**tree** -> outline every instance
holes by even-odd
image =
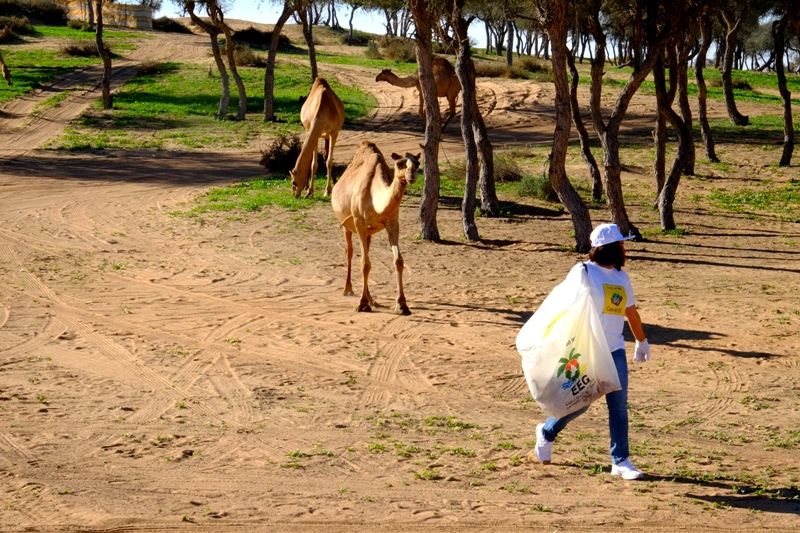
[[[738,111],[733,91],[732,74],[737,37],[747,14],[749,6],[747,1],[727,3],[720,11],[720,15],[725,25],[725,44],[722,69],[722,83],[727,111],[730,119],[735,125],[744,126],[749,124],[749,118]]]
[[[294,11],[293,0],[284,0],[282,10],[272,30],[270,45],[265,70],[264,93],[264,120],[272,122],[276,120],[274,112],[274,74],[281,31],[284,25]]]
[[[103,0],[96,0],[96,43],[98,51],[103,63],[103,73],[101,81],[103,108],[107,110],[112,108],[112,97],[110,88],[110,84],[112,72],[112,67],[110,53],[104,44],[103,39]]]
[[[567,79],[567,56],[569,52],[567,46],[567,2],[563,0],[544,0],[539,4],[552,47],[552,57],[551,62],[556,94],[555,102],[556,122],[553,138],[553,144],[550,155],[548,176],[551,184],[571,216],[575,233],[576,251],[587,252],[590,248],[591,222],[588,209],[567,178],[565,164],[570,132],[571,116],[570,88]]]
[[[699,15],[700,35],[701,39],[700,44],[695,60],[695,78],[697,86],[698,116],[707,157],[712,162],[720,162],[715,152],[715,146],[711,130],[708,119],[707,108],[707,89],[704,76],[704,71],[707,61],[707,53],[713,41],[713,24],[711,18],[711,11],[710,7],[707,3],[700,7]]]
[[[230,97],[230,84],[227,69],[223,60],[219,43],[218,38],[220,31],[215,25],[208,23],[199,17],[195,12],[196,5],[194,0],[184,0],[184,9],[189,15],[194,25],[198,26],[202,29],[209,35],[211,43],[212,55],[220,75],[222,91],[217,111],[215,115],[217,119],[224,120],[227,116],[228,108]]]
[[[235,57],[235,42],[234,44],[231,28],[224,22],[224,14],[217,0],[206,0],[207,4],[207,12],[215,27],[225,35],[226,43],[225,49],[230,73],[233,78],[237,88],[238,100],[237,120],[244,120],[246,116],[247,106],[247,100],[245,87],[237,68]]]
[[[318,68],[316,58],[316,53],[312,30],[312,25],[310,24],[308,14],[313,4],[312,2],[305,3],[301,1],[296,4],[296,13],[300,20],[304,37],[307,45],[308,50],[311,74],[311,79],[312,83],[318,76]]]
[[[783,107],[784,131],[784,140],[782,153],[779,166],[790,166],[794,145],[794,133],[791,103],[791,94],[788,89],[783,60],[786,46],[786,30],[790,23],[795,26],[800,26],[800,15],[796,9],[791,6],[795,3],[791,0],[783,0],[777,8],[779,18],[772,23],[772,31],[774,51],[774,59],[778,85]]]
[[[474,209],[478,178],[477,159],[477,147],[473,127],[473,113],[476,109],[471,104],[475,99],[475,83],[474,68],[471,64],[471,55],[468,32],[469,23],[464,17],[464,0],[454,0],[450,18],[456,38],[456,70],[462,89],[462,103],[461,128],[465,151],[465,163],[466,173],[464,191],[462,202],[462,219],[465,237],[471,241],[479,240],[479,233],[475,222]]]
[[[420,204],[421,239],[432,241],[439,241],[440,237],[436,220],[439,195],[440,180],[438,162],[439,142],[441,134],[441,118],[433,75],[432,32],[432,18],[430,13],[434,12],[432,0],[410,0],[410,8],[416,29],[416,55],[419,68],[419,79],[424,102],[426,119],[424,143],[422,147],[424,151],[424,184]]]
[[[591,0],[589,15],[589,27],[595,42],[595,53],[591,68],[591,76],[590,103],[593,126],[602,144],[604,153],[604,179],[608,206],[614,223],[618,225],[624,234],[631,233],[641,240],[641,235],[636,227],[630,222],[624,203],[621,180],[621,163],[619,153],[619,136],[620,128],[629,104],[641,84],[650,72],[668,37],[668,28],[662,28],[657,31],[657,16],[658,2],[654,0],[636,0],[631,8],[616,14],[627,17],[632,21],[628,24],[636,29],[632,35],[630,61],[633,71],[618,97],[615,105],[607,121],[603,117],[601,109],[602,85],[606,55],[606,35],[601,20],[601,8],[602,0]],[[641,33],[645,28],[655,35],[643,56],[644,50]]]

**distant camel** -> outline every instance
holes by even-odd
[[[338,134],[344,124],[344,105],[324,78],[316,78],[301,108],[300,118],[304,128],[308,134],[294,167],[290,172],[294,197],[299,197],[304,189],[308,189],[306,197],[313,196],[314,184],[317,168],[317,159],[316,155],[319,139],[323,138],[325,142],[324,155],[326,159],[327,177],[325,196],[330,195],[333,187],[333,152]]]
[[[418,171],[420,154],[414,155],[407,152],[403,157],[393,152],[394,168],[393,177],[382,154],[375,144],[363,140],[351,162],[333,189],[331,200],[333,210],[343,229],[346,246],[347,274],[343,295],[353,295],[351,279],[353,248],[352,235],[357,232],[361,245],[361,259],[363,284],[361,298],[356,310],[368,312],[376,305],[368,289],[368,278],[371,267],[369,252],[372,235],[386,228],[394,259],[397,287],[398,292],[395,311],[406,316],[410,314],[403,291],[402,278],[404,263],[399,248],[399,220],[400,204],[407,185],[413,182]]]
[[[454,68],[445,58],[435,57],[433,61],[433,72],[437,98],[447,97],[449,107],[449,113],[442,127],[444,128],[454,116],[456,104],[461,87]],[[418,76],[418,71],[409,77],[400,77],[396,75],[389,69],[383,69],[376,77],[376,81],[385,81],[395,86],[416,88],[419,94],[419,115],[425,118],[423,98]]]
[[[2,54],[0,54],[0,72],[9,86],[12,82],[9,70],[3,59]],[[11,34],[12,30],[11,26],[5,25],[0,31],[0,42],[2,41]]]

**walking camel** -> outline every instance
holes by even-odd
[[[437,98],[447,97],[449,107],[449,113],[442,127],[443,129],[454,116],[456,104],[461,87],[454,68],[445,58],[435,57],[433,61],[433,72]],[[425,118],[423,98],[418,75],[418,71],[409,77],[399,77],[388,69],[383,69],[376,77],[376,81],[384,81],[396,86],[408,88],[413,87],[417,89],[419,96],[419,116]]]
[[[376,304],[368,290],[368,278],[371,267],[369,252],[372,235],[386,229],[394,260],[397,289],[397,295],[395,311],[403,315],[410,315],[403,290],[402,277],[404,263],[399,247],[399,216],[401,200],[408,184],[413,182],[419,168],[420,154],[415,155],[407,153],[403,156],[393,153],[394,171],[392,175],[383,155],[375,144],[363,140],[351,162],[332,190],[331,203],[335,215],[342,226],[346,245],[347,273],[343,295],[354,295],[351,280],[353,249],[353,233],[357,234],[361,243],[362,293],[356,311],[369,313]]]
[[[314,180],[317,170],[317,154],[318,142],[320,138],[324,139],[324,156],[326,160],[327,178],[325,196],[330,195],[333,187],[333,153],[338,134],[343,126],[345,114],[342,102],[332,89],[325,79],[317,77],[313,83],[306,99],[301,108],[300,118],[307,135],[306,139],[294,167],[290,172],[293,194],[295,198],[299,197],[304,189],[308,189],[306,197],[312,197],[314,189]]]

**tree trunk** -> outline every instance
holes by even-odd
[[[110,84],[112,73],[112,68],[111,59],[109,51],[105,46],[103,40],[103,11],[102,6],[103,0],[96,0],[96,42],[98,53],[102,59],[103,65],[103,73],[101,81],[103,108],[107,110],[112,108],[112,97],[110,88]]]
[[[735,125],[744,126],[749,124],[749,117],[741,114],[738,110],[736,106],[732,83],[732,74],[737,36],[745,14],[742,14],[734,20],[734,15],[727,13],[723,10],[722,15],[726,25],[725,42],[725,51],[723,60],[722,75],[722,83],[726,106],[727,111],[730,119]]]
[[[677,85],[679,108],[681,112],[681,118],[686,125],[689,133],[689,142],[685,144],[689,152],[687,158],[686,168],[682,171],[687,175],[691,176],[695,174],[695,164],[696,154],[692,127],[693,119],[688,94],[688,66],[690,49],[695,46],[696,35],[693,31],[690,38],[679,43],[677,47],[677,64],[675,65],[676,71]]]
[[[507,66],[510,68],[513,64],[514,38],[515,34],[514,29],[514,23],[512,18],[507,15],[506,22],[507,30],[506,28],[507,37],[506,60]]]
[[[264,107],[264,120],[270,122],[276,121],[274,110],[274,73],[281,31],[284,25],[291,15],[293,10],[291,6],[286,2],[280,15],[272,31],[270,44],[265,71],[264,94],[265,94]]]
[[[471,57],[468,33],[468,23],[463,16],[464,0],[456,0],[451,15],[451,20],[456,38],[456,72],[462,88],[462,102],[461,129],[465,150],[465,161],[466,173],[464,191],[462,202],[462,220],[465,237],[470,241],[479,240],[479,234],[475,220],[475,202],[478,178],[478,154],[473,127],[475,106],[471,105],[475,100],[475,80],[471,66]]]
[[[209,24],[194,13],[195,3],[193,0],[185,0],[184,5],[187,13],[189,14],[193,24],[199,27],[209,34],[213,58],[220,74],[222,92],[217,111],[215,115],[217,119],[224,120],[227,116],[228,108],[230,97],[230,85],[227,70],[223,61],[218,39],[219,30],[216,26]]]
[[[424,185],[420,202],[420,233],[423,240],[440,241],[436,218],[438,205],[440,181],[438,162],[439,142],[441,134],[441,118],[433,74],[433,59],[431,34],[432,22],[430,12],[432,11],[429,0],[410,0],[410,7],[417,33],[416,46],[416,53],[421,91],[423,96],[426,120],[424,146]]]
[[[772,29],[775,63],[779,91],[783,105],[784,133],[783,149],[779,165],[784,166],[790,166],[794,145],[793,119],[791,105],[791,94],[787,86],[787,81],[784,69],[785,35],[790,16],[788,11],[783,13],[781,18],[773,22]]]
[[[589,252],[590,246],[591,221],[588,209],[567,178],[565,164],[569,138],[571,118],[570,111],[570,92],[567,77],[567,3],[555,0],[550,5],[550,16],[547,27],[552,45],[552,70],[556,94],[555,103],[556,125],[553,137],[553,145],[549,159],[549,181],[571,216],[575,235],[576,252]]]
[[[569,70],[571,75],[570,92],[570,101],[573,125],[574,124],[579,135],[582,156],[588,167],[592,184],[592,198],[596,201],[600,201],[602,197],[602,177],[595,158],[591,150],[591,145],[588,132],[585,126],[582,118],[577,94],[579,81],[579,74],[575,64],[574,57],[568,54],[567,57]]]
[[[308,49],[311,73],[311,82],[313,83],[318,76],[318,70],[314,42],[313,40],[312,27],[309,23],[308,15],[305,9],[303,7],[297,11],[301,20],[303,33]]]
[[[247,103],[246,90],[244,84],[238,71],[235,59],[235,44],[232,37],[232,32],[230,28],[224,21],[224,15],[216,0],[212,0],[207,3],[208,14],[214,25],[224,33],[226,42],[225,50],[231,76],[233,77],[237,90],[238,97],[237,120],[242,120],[246,119]]]
[[[696,57],[695,66],[695,75],[698,91],[698,112],[702,135],[707,157],[712,162],[720,162],[715,152],[715,146],[711,129],[709,124],[707,110],[707,90],[704,75],[704,70],[707,60],[707,54],[713,39],[713,26],[708,11],[704,11],[701,16],[700,24],[701,34],[701,45]]]
[[[354,40],[354,32],[353,21],[355,13],[358,9],[358,5],[354,4],[351,8],[351,11],[349,19],[349,31],[348,44],[353,44]]]
[[[680,179],[690,156],[691,129],[671,107],[671,97],[668,93],[665,81],[663,65],[659,59],[654,67],[653,72],[656,91],[657,105],[659,114],[669,121],[678,134],[678,150],[669,174],[659,192],[658,199],[658,205],[660,213],[662,230],[667,231],[675,229],[673,205]]]
[[[473,129],[478,149],[478,158],[480,166],[480,172],[478,185],[480,192],[481,203],[480,210],[484,216],[493,217],[498,216],[500,212],[498,199],[496,193],[493,158],[493,147],[488,136],[488,132],[476,101],[472,101],[472,105],[474,108],[472,112],[473,122]],[[470,62],[470,69],[474,78],[474,67]]]

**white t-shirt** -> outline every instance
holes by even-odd
[[[627,273],[612,267],[606,268],[590,261],[586,263],[591,295],[601,320],[609,347],[612,352],[624,348],[623,330],[626,317],[625,310],[635,304],[635,297],[629,277]],[[582,275],[583,263],[578,263],[569,272],[567,279]]]

